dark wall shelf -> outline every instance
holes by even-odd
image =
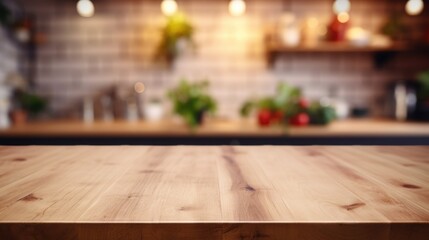
[[[406,51],[410,49],[407,45],[403,44],[393,44],[389,46],[354,46],[350,44],[346,43],[321,43],[317,45],[313,46],[309,46],[299,45],[295,47],[291,47],[285,46],[280,43],[272,41],[267,44],[267,48],[269,52],[287,53],[288,52],[312,52],[329,53],[340,52],[344,53],[351,52],[349,53],[358,52],[375,52],[398,51]]]
[[[348,43],[330,43],[328,42],[320,43],[314,46],[308,46],[300,45],[293,47],[286,46],[282,44],[277,41],[267,41],[266,48],[268,61],[271,67],[276,60],[278,56],[290,54],[303,53],[329,53],[333,54],[340,53],[348,53],[353,54],[360,53],[373,54],[374,58],[374,63],[375,67],[380,68],[384,66],[388,61],[396,55],[396,53],[401,52],[412,51],[413,49],[407,45],[403,44],[396,43],[389,46],[355,46]]]

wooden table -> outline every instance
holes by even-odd
[[[198,147],[192,146],[125,146],[105,147],[83,146],[68,147],[29,146],[25,147],[0,147],[0,239],[159,239],[297,239],[301,240],[320,239],[429,239],[429,147],[424,146],[416,147],[344,147],[314,146],[310,147],[268,146],[249,147],[227,146]]]

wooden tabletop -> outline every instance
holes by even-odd
[[[410,239],[426,239],[429,234],[429,147],[424,146],[414,147],[340,147],[238,146],[214,146],[206,147],[184,146],[134,146],[96,147],[92,146],[46,147],[29,146],[25,147],[0,147],[0,236],[10,236],[6,239],[34,239],[28,236],[37,236],[41,239],[387,239],[399,239],[406,236]]]
[[[226,120],[216,119],[209,119],[201,126],[192,131],[184,124],[170,119],[156,122],[139,121],[135,122],[118,121],[112,122],[95,122],[91,124],[86,124],[79,121],[51,121],[47,122],[31,123],[6,129],[0,129],[0,137],[29,137],[33,136],[52,137],[60,136],[71,137],[97,136],[101,137],[106,136],[131,136],[135,137],[142,136],[230,136],[258,136],[265,137],[288,136],[296,137],[303,136],[415,136],[429,136],[429,123],[407,122],[399,122],[390,120],[370,119],[353,119],[336,121],[329,125],[324,126],[291,127],[287,128],[278,126],[266,127],[259,127],[255,120],[247,119]]]

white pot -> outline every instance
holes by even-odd
[[[164,115],[164,110],[162,104],[158,103],[148,103],[144,108],[144,115],[146,120],[151,121],[158,121],[162,119]]]
[[[10,99],[11,91],[8,87],[2,86],[0,84],[0,128],[8,128],[10,125],[9,117],[8,115],[10,108]]]

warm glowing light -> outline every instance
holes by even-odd
[[[416,15],[420,14],[423,10],[424,6],[423,0],[408,0],[407,4],[406,2],[405,11],[406,9],[407,14],[412,15]]]
[[[365,46],[369,44],[370,42],[370,33],[366,30],[360,27],[352,27],[347,31],[346,36],[347,38],[350,42],[351,43],[356,46]]]
[[[308,23],[309,27],[314,28],[316,28],[319,24],[319,23],[318,19],[314,17],[311,17],[308,19]]]
[[[91,17],[93,16],[95,11],[94,4],[89,0],[79,0],[77,4],[77,10],[80,16],[81,15],[83,17]]]
[[[343,12],[339,14],[338,14],[337,18],[340,23],[345,23],[349,21],[350,17],[348,13],[347,12]]]
[[[169,16],[173,15],[177,11],[178,7],[178,5],[175,0],[163,0],[161,4],[161,9],[164,15]]]
[[[240,16],[244,14],[246,10],[246,5],[244,1],[245,0],[231,0],[229,4],[229,11],[232,16]]]
[[[135,91],[140,94],[144,92],[145,90],[145,85],[141,82],[137,82],[136,84],[135,82],[134,89]]]
[[[350,1],[348,0],[335,0],[333,5],[333,9],[334,13],[339,14],[343,12],[349,12],[351,7]]]
[[[354,39],[359,38],[366,34],[366,31],[363,29],[359,27],[354,27],[350,28],[347,32],[347,34],[346,34],[348,39]]]

